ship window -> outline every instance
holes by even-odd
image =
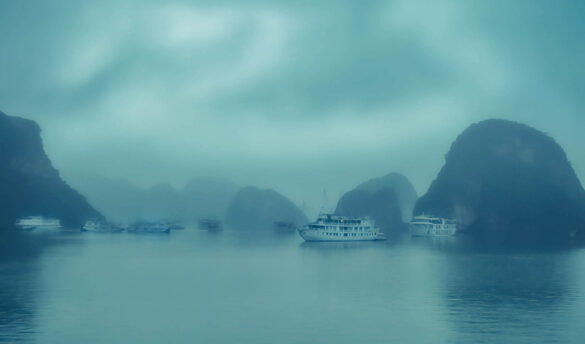
[[[347,233],[344,233],[344,237],[347,237]]]

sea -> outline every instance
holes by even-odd
[[[168,234],[82,233],[73,230],[23,233],[16,238],[1,238],[0,265],[0,343],[154,343],[531,343],[585,343],[585,248],[571,248],[556,250],[511,250],[477,249],[465,237],[437,238],[412,238],[406,235],[375,242],[307,243],[295,233],[278,234],[268,230],[244,231],[226,229],[216,234],[188,227]]]

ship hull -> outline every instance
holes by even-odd
[[[456,231],[456,226],[447,224],[434,225],[426,224],[410,224],[409,229],[411,235],[419,237],[424,236],[431,236],[435,237],[442,236],[451,236],[455,235]]]
[[[375,232],[368,233],[338,233],[337,232],[338,236],[332,235],[334,233],[329,233],[329,235],[325,232],[317,230],[299,230],[300,236],[306,241],[369,241],[380,240],[384,239],[380,237],[379,233]],[[355,236],[351,235],[355,234]]]
[[[15,227],[20,230],[25,231],[40,230],[57,229],[61,228],[60,220],[57,219],[45,218],[42,216],[32,216],[30,217],[23,218],[16,222]]]
[[[103,233],[116,233],[121,232],[124,230],[121,228],[97,228],[87,227],[83,227],[81,231],[84,232]]]
[[[158,234],[158,233],[162,234],[166,234],[170,233],[170,228],[134,228],[132,229],[128,229],[129,234],[130,233],[143,234],[141,233],[148,234]]]

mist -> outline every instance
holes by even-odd
[[[424,193],[443,163],[443,157],[459,132],[472,123],[488,118],[501,118],[525,122],[557,138],[583,181],[585,174],[585,148],[578,142],[585,120],[580,112],[584,104],[583,45],[578,42],[585,32],[582,2],[564,2],[562,6],[548,2],[478,2],[450,1],[443,3],[404,1],[358,3],[330,1],[311,7],[309,2],[221,1],[159,1],[41,2],[3,1],[0,7],[0,44],[5,47],[0,60],[0,102],[5,112],[33,119],[41,125],[45,149],[65,179],[93,175],[129,180],[143,187],[167,181],[178,188],[195,176],[219,175],[240,184],[277,189],[297,203],[305,201],[317,206],[324,188],[333,198],[369,178],[395,171],[408,175],[419,194]]]
[[[585,146],[583,138],[585,98],[585,1],[486,1],[214,0],[101,0],[0,0],[0,343],[273,343],[411,343],[582,343],[585,336]]]

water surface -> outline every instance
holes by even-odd
[[[585,339],[585,250],[577,249],[547,252],[479,252],[469,247],[463,239],[431,240],[423,238],[403,238],[380,242],[340,243],[306,243],[296,235],[279,235],[226,231],[216,234],[189,229],[165,235],[70,233],[33,233],[19,242],[18,253],[4,254],[0,261],[0,342],[65,343],[377,343],[385,342],[411,343],[582,343]]]

